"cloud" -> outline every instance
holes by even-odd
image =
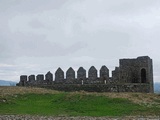
[[[54,9],[58,9],[68,0],[59,0],[61,1],[53,0],[41,0],[35,1],[29,0],[25,1],[27,0],[12,0],[8,1],[4,0],[1,0],[1,2],[0,7],[2,11],[0,12],[4,11],[5,12],[11,12],[12,10],[12,13],[29,13],[27,12],[33,13],[40,12],[46,10]]]
[[[66,47],[58,43],[54,42],[52,42],[45,40],[45,36],[41,35],[35,35],[31,34],[27,36],[25,35],[19,34],[16,36],[14,35],[15,40],[12,40],[12,44],[10,43],[7,44],[12,46],[11,47],[9,50],[4,48],[2,49],[6,51],[2,51],[3,54],[1,54],[2,58],[3,56],[8,57],[12,57],[14,58],[26,56],[29,57],[46,57],[59,56],[63,56],[74,53],[79,50],[86,46],[81,42],[80,41],[75,43],[70,46],[68,46]]]
[[[48,69],[55,69],[60,66],[66,69],[71,66],[77,68],[80,64],[84,64],[84,66],[88,67],[86,62],[99,67],[103,64],[107,64],[111,68],[117,65],[119,58],[130,57],[135,57],[143,55],[148,55],[155,60],[156,65],[159,63],[159,53],[158,55],[159,46],[160,14],[159,16],[160,8],[159,9],[160,1],[158,0],[151,1],[151,0],[112,0],[44,0],[9,0],[11,1],[1,0],[0,3],[0,18],[0,64],[4,64],[8,65],[13,64],[17,66],[14,69],[2,68],[7,71],[2,72],[8,79],[6,72],[9,71],[16,71],[14,79],[18,78],[17,74],[25,73],[26,72],[20,69],[24,69],[30,74],[32,72],[36,73],[41,71],[44,72]],[[156,76],[159,72],[157,66],[155,69]],[[30,68],[26,67],[30,65]]]

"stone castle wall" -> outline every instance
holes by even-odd
[[[93,91],[97,89],[95,86],[97,86],[102,85],[104,90],[101,91],[109,91],[107,92],[114,91],[121,91],[125,92],[132,91],[138,92],[136,91],[143,92],[153,92],[153,72],[152,59],[151,59],[147,56],[144,56],[133,59],[120,59],[119,62],[119,67],[116,67],[114,71],[112,71],[112,77],[109,77],[109,70],[105,65],[100,68],[99,73],[100,77],[97,76],[98,72],[96,68],[92,65],[88,71],[88,79],[86,75],[86,70],[82,67],[79,68],[77,72],[77,76],[75,76],[75,72],[73,68],[71,66],[66,72],[66,78],[64,78],[64,76],[65,72],[60,68],[59,67],[55,73],[55,80],[53,80],[53,74],[49,71],[45,76],[42,74],[38,74],[35,78],[35,75],[31,75],[27,77],[27,75],[21,75],[20,78],[20,82],[16,85],[23,86],[49,86],[56,89],[57,88],[61,88],[57,90],[61,90],[72,89],[67,87],[68,86],[72,86],[73,89],[75,85],[77,87],[79,87],[76,89],[80,89],[84,90],[84,86],[86,87],[88,84],[88,87],[93,88],[93,87],[90,86],[94,86]],[[145,89],[142,89],[142,84]],[[128,88],[127,84],[128,85],[130,86]],[[128,89],[132,89],[133,90],[128,90]]]

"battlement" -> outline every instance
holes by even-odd
[[[92,65],[88,71],[88,78],[86,75],[86,70],[82,67],[79,68],[77,72],[77,76],[75,75],[75,71],[71,66],[66,72],[66,79],[64,74],[65,72],[60,68],[58,68],[55,73],[55,78],[53,81],[53,74],[49,71],[45,76],[42,74],[37,75],[35,79],[35,75],[30,75],[28,78],[27,75],[21,75],[20,78],[20,82],[16,85],[21,86],[51,86],[55,87],[57,85],[61,86],[61,87],[58,88],[63,88],[62,86],[67,85],[69,86],[72,85],[79,85],[83,88],[82,86],[85,85],[94,85],[92,86],[99,85],[103,85],[107,87],[110,85],[111,86],[117,86],[117,85],[122,88],[124,88],[125,87],[121,87],[125,84],[132,84],[131,86],[133,85],[133,91],[140,92],[153,92],[153,72],[152,59],[149,59],[151,58],[147,56],[143,56],[132,59],[120,59],[119,62],[119,67],[115,67],[115,69],[112,73],[112,77],[109,77],[109,70],[104,64],[99,71],[99,78],[97,69],[93,66]],[[145,87],[144,91],[139,88],[143,84]],[[120,90],[123,91],[128,91],[126,90]],[[134,90],[134,89],[138,89],[139,90]],[[111,89],[108,91],[112,91]],[[135,84],[137,87],[134,86]],[[104,89],[107,90],[107,89],[108,88]]]
[[[109,82],[109,69],[105,66],[103,65],[100,70],[100,77],[97,76],[98,72],[96,68],[93,66],[92,65],[88,71],[88,79],[86,75],[86,70],[82,67],[79,68],[77,72],[77,76],[75,76],[75,71],[71,66],[66,72],[66,79],[64,76],[64,71],[60,68],[57,69],[55,73],[55,80],[53,80],[53,74],[49,71],[45,76],[45,78],[43,74],[38,74],[37,76],[33,75],[30,75],[27,79],[27,75],[22,75],[20,76],[20,80],[19,84],[23,86],[24,85],[24,86],[28,84],[28,85],[32,85],[32,84],[36,85],[43,84],[75,84],[82,84],[82,82],[86,84],[100,83]],[[24,83],[26,84],[22,84],[23,83]]]

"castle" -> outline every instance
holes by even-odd
[[[97,69],[93,66],[92,65],[88,71],[88,79],[86,76],[86,70],[82,67],[79,68],[77,72],[77,77],[75,76],[75,72],[73,68],[71,66],[66,72],[66,79],[64,76],[64,71],[60,68],[59,67],[55,73],[55,79],[53,82],[53,74],[49,71],[46,75],[40,74],[35,77],[35,75],[31,75],[27,77],[27,75],[22,75],[20,76],[20,80],[17,86],[33,86],[49,88],[58,90],[67,91],[76,91],[83,90],[87,91],[104,92],[140,92],[153,93],[153,70],[152,59],[149,58],[151,57],[145,56],[141,56],[143,57],[138,57],[134,59],[120,59],[119,62],[119,67],[116,67],[114,71],[112,71],[112,77],[109,77],[109,70],[106,66],[102,66],[99,72],[100,77],[98,77],[97,73]]]

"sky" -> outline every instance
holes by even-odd
[[[41,74],[46,74],[49,70],[54,74],[58,67],[60,67],[65,71],[71,66],[76,72],[78,68],[82,66],[87,70],[93,65],[99,70],[102,65],[105,65],[109,68],[110,72],[117,66],[119,66],[119,59],[126,58],[136,58],[139,56],[148,56],[153,59],[154,77],[154,82],[160,82],[160,15],[160,0],[0,0],[0,80],[9,80],[18,82],[20,75]]]

